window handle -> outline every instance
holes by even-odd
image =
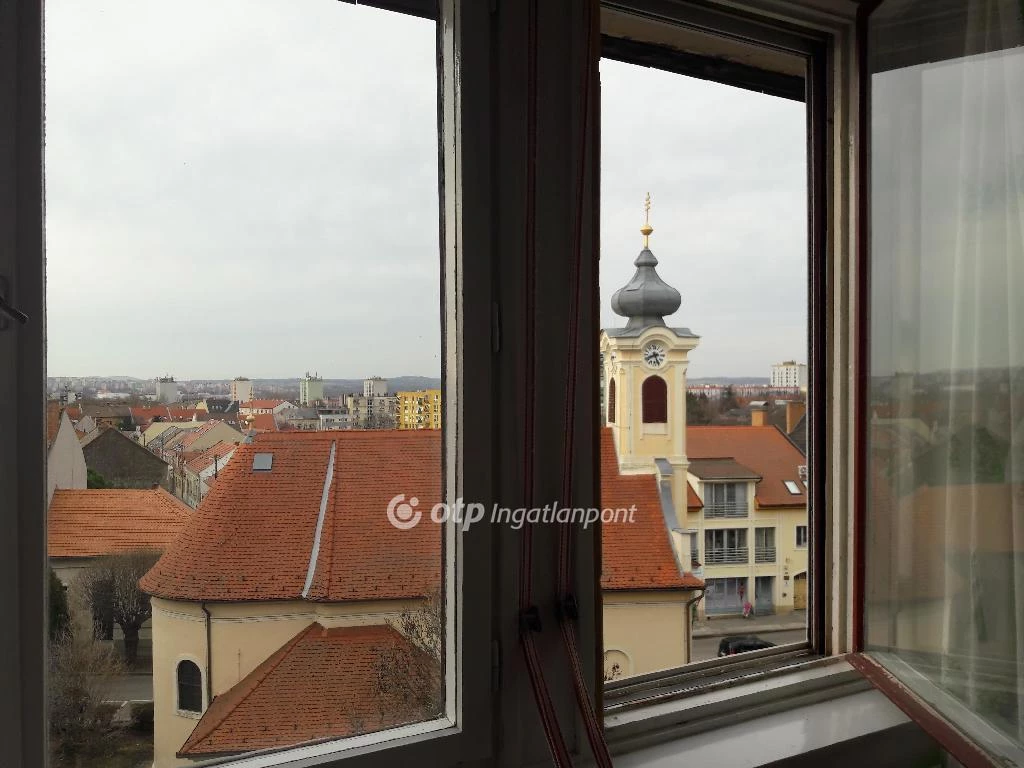
[[[5,278],[0,277],[0,315],[16,321],[20,324],[25,325],[29,319],[28,315],[23,312],[9,303],[7,299],[8,283]],[[0,317],[0,330],[6,330],[7,324],[3,317]]]

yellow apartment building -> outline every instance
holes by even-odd
[[[441,429],[441,389],[435,389],[417,391],[401,391],[397,393],[396,428],[401,429]]]

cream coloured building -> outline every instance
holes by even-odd
[[[807,489],[800,470],[807,460],[780,429],[770,426],[692,426],[687,428],[689,452],[688,479],[700,502],[687,513],[687,528],[695,530],[706,593],[699,610],[701,616],[741,614],[747,602],[757,615],[780,613],[806,608],[807,594],[808,542]]]
[[[437,431],[306,431],[256,434],[252,442],[240,445],[180,537],[140,583],[153,603],[154,767],[166,768],[231,754],[380,729],[417,715],[381,709],[373,687],[382,649],[411,646],[390,624],[405,610],[422,606],[439,587],[442,563],[440,525],[426,524],[402,531],[388,522],[389,499],[399,489],[418,498],[427,510],[441,498],[441,441]]]
[[[644,246],[634,263],[637,269],[631,281],[612,296],[612,310],[628,319],[625,327],[604,329],[600,337],[606,426],[602,431],[602,507],[636,506],[636,518],[631,524],[603,526],[602,591],[605,678],[612,679],[677,667],[690,661],[692,606],[700,600],[703,584],[695,572],[696,533],[688,530],[688,508],[696,501],[687,481],[685,393],[688,356],[700,341],[689,329],[668,327],[663,318],[677,311],[682,301],[678,291],[664,283],[656,271],[657,260],[647,244],[653,230],[647,222],[642,228]]]

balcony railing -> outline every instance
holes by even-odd
[[[746,502],[726,502],[722,503],[710,502],[705,502],[704,509],[704,518],[743,518],[748,517],[748,506]]]
[[[773,546],[757,546],[755,549],[755,563],[772,563],[776,562],[776,548]]]
[[[705,555],[704,564],[745,564],[749,562],[749,551],[748,547],[738,547],[729,549],[707,549]]]

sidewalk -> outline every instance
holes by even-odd
[[[695,622],[692,632],[692,637],[712,637],[732,635],[760,634],[764,633],[803,630],[806,626],[806,610],[798,610],[779,615],[754,616],[747,618],[736,616],[711,617]]]

